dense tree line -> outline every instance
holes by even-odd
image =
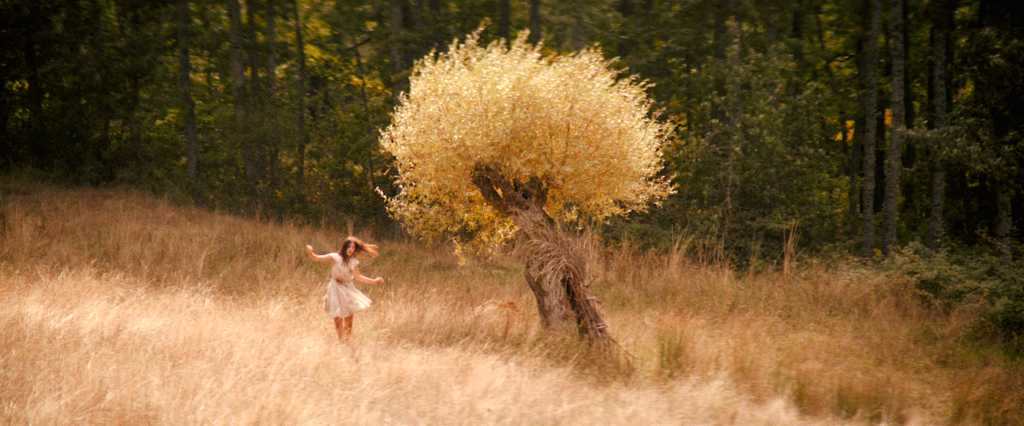
[[[1024,27],[1010,0],[559,0],[224,0],[4,0],[0,5],[0,70],[4,83],[0,101],[0,169],[35,174],[68,184],[126,184],[146,188],[198,205],[272,217],[338,224],[357,218],[386,229],[392,225],[379,192],[394,195],[392,159],[381,151],[378,140],[417,60],[484,25],[482,44],[530,30],[529,43],[543,43],[545,52],[569,52],[594,44],[620,69],[648,81],[659,119],[671,124],[673,132],[664,156],[677,191],[661,207],[605,225],[609,235],[628,233],[651,245],[670,245],[681,231],[718,245],[736,261],[777,255],[789,248],[847,251],[871,257],[917,241],[933,250],[992,251],[1006,264],[1020,258],[1024,111]]]

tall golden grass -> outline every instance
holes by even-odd
[[[123,189],[64,189],[6,177],[0,183],[0,410],[0,424],[918,424],[1022,424],[1022,362],[962,338],[978,314],[965,309],[940,317],[919,305],[911,282],[850,263],[791,264],[782,272],[739,273],[701,259],[714,257],[690,249],[684,239],[670,253],[652,254],[625,245],[594,254],[595,292],[614,337],[630,355],[614,361],[588,356],[577,342],[560,340],[539,330],[534,299],[523,282],[521,260],[512,252],[487,260],[455,258],[450,247],[362,236],[381,245],[381,257],[363,262],[363,273],[385,276],[386,285],[361,285],[375,305],[356,316],[354,342],[340,345],[319,306],[327,266],[307,261],[302,247],[309,242],[319,251],[336,250],[345,233],[286,223],[269,223],[181,206],[157,197]]]

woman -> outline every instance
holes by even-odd
[[[372,301],[352,284],[354,280],[369,284],[381,284],[385,281],[380,277],[372,279],[360,274],[358,267],[359,262],[356,257],[364,253],[377,256],[377,246],[365,243],[356,237],[348,237],[342,245],[340,253],[334,252],[323,255],[318,255],[314,253],[312,246],[306,244],[306,250],[311,259],[318,262],[333,261],[327,291],[324,297],[324,308],[327,315],[333,319],[340,342],[347,342],[352,332],[353,314],[369,307]]]

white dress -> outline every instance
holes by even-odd
[[[353,285],[354,269],[358,264],[358,260],[353,256],[346,263],[340,254],[336,253],[329,254],[333,259],[333,264],[331,270],[331,275],[324,298],[324,306],[325,314],[330,317],[346,317],[366,309],[371,305],[371,300]]]

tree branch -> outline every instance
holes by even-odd
[[[471,181],[481,192],[481,194],[485,200],[504,214],[509,214],[503,194],[509,194],[513,193],[512,186],[504,177],[497,167],[492,165],[477,165],[471,174]]]

